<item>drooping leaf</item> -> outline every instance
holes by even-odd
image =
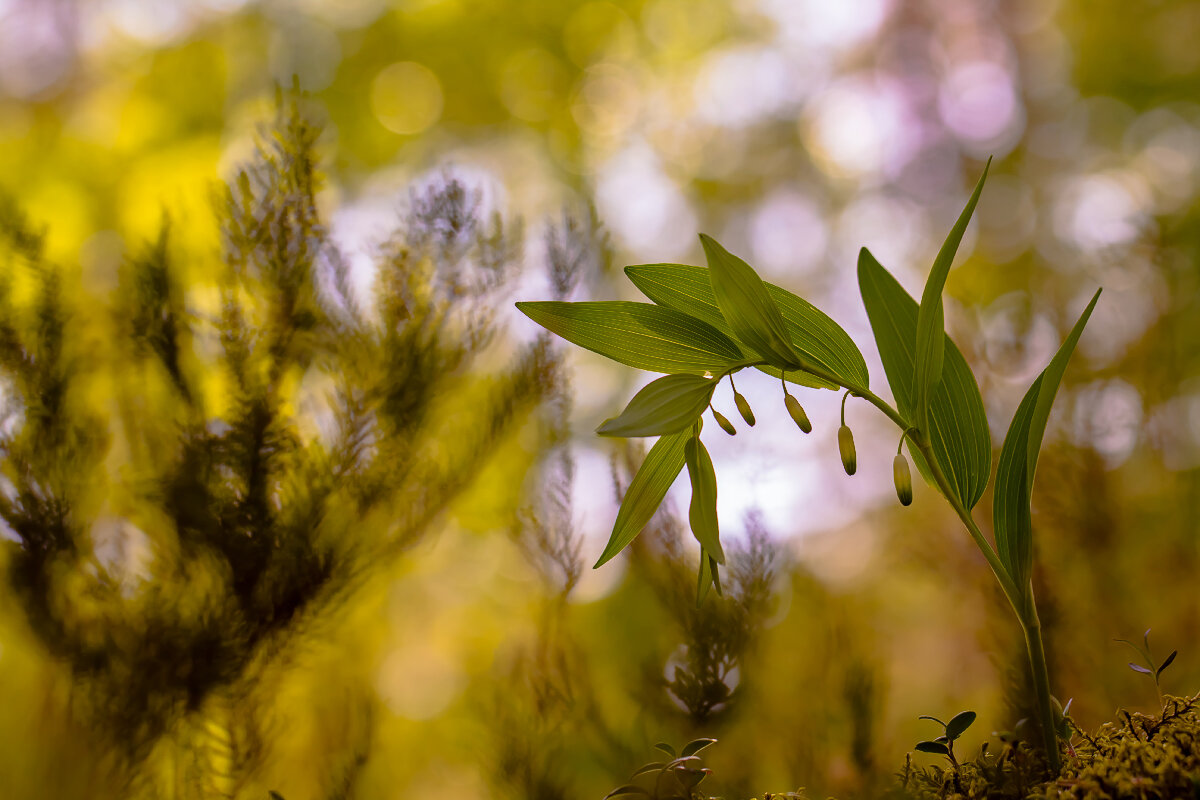
[[[631,367],[655,372],[704,374],[719,372],[736,363],[746,360],[740,348],[730,337],[703,321],[675,309],[653,304],[617,301],[607,302],[575,302],[546,301],[516,303],[517,308],[543,327],[577,345]]]
[[[944,359],[944,317],[942,295],[945,283],[961,240],[975,208],[987,176],[991,160],[989,158],[972,194],[936,257],[924,289],[919,309],[915,342],[914,414],[912,420],[921,430],[927,431],[930,401],[934,390],[941,379]]]
[[[928,741],[924,741],[918,743],[915,747],[916,750],[927,753],[945,755],[950,754],[947,745],[938,742]]]
[[[689,374],[673,374],[656,379],[637,392],[620,415],[607,421],[597,428],[597,433],[604,436],[625,437],[659,436],[678,432],[697,420],[708,405],[717,384],[716,380]]]
[[[1150,675],[1154,674],[1152,670],[1137,664],[1131,662],[1127,665],[1133,670],[1137,672]]]
[[[839,378],[843,386],[868,388],[868,373],[861,353],[845,331],[829,317],[798,296],[770,283],[764,283],[769,294],[779,308],[794,348],[804,360]],[[730,337],[734,336],[717,305],[707,268],[680,264],[646,264],[626,267],[625,271],[631,280],[648,298],[661,305],[676,309],[706,322]],[[838,384],[820,379],[803,372],[786,371],[786,379],[794,384],[818,388],[838,389]],[[780,377],[780,369],[761,365],[759,369],[775,377]],[[750,358],[754,355],[746,350],[745,355]]]
[[[664,497],[684,466],[685,460],[684,446],[692,436],[691,429],[661,437],[650,450],[625,492],[609,541],[593,568],[598,568],[616,555],[637,537],[661,504]]]
[[[719,539],[717,512],[717,485],[715,473],[711,459],[703,443],[697,437],[692,437],[685,443],[685,462],[688,468],[692,490],[692,496],[689,511],[689,521],[693,534],[699,542],[706,553],[714,557],[719,564],[725,564],[725,557]]]
[[[1050,363],[1034,381],[1019,405],[1005,438],[998,463],[993,511],[993,523],[998,553],[1019,590],[1024,591],[1028,584],[1032,565],[1032,523],[1030,502],[1038,458],[1050,410],[1068,362],[1100,295],[1097,291]]]
[[[973,723],[976,719],[976,712],[972,711],[963,711],[952,718],[946,726],[946,735],[949,740],[954,740],[960,737]]]
[[[681,757],[693,756],[711,745],[716,743],[717,740],[712,738],[698,738],[686,744],[681,751]]]
[[[929,715],[919,715],[918,719],[934,721],[940,725],[944,728],[946,727],[946,723],[936,717]]]
[[[942,377],[931,397],[928,437],[936,459],[950,483],[956,498],[969,510],[977,503],[987,486],[991,467],[991,438],[978,385],[965,359],[948,335],[943,332],[944,350]],[[912,424],[914,404],[914,347],[919,306],[865,248],[859,254],[858,277],[862,297],[891,389],[901,415]],[[928,482],[933,483],[929,467],[919,451],[914,448],[910,452],[918,469]]]
[[[784,369],[800,368],[802,364],[799,354],[792,348],[789,334],[779,309],[759,276],[746,262],[730,253],[712,238],[701,233],[700,237],[709,267],[709,276],[716,301],[725,320],[739,341],[773,366]]]

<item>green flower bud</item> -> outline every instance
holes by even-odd
[[[801,405],[794,396],[787,394],[785,397],[785,405],[790,415],[799,428],[806,434],[811,432],[812,426],[810,421]]]
[[[905,457],[901,452],[896,454],[893,465],[894,480],[899,500],[903,506],[909,506],[913,501],[911,474],[908,463]]]
[[[855,447],[852,433],[848,426],[842,424],[839,429],[838,434],[839,449],[842,462],[847,475],[855,475],[857,463]]]
[[[735,391],[734,396],[735,403],[742,417],[750,427],[754,427],[756,419],[748,402],[742,394]]]
[[[719,426],[729,435],[736,435],[736,429],[726,417],[714,409],[712,409],[712,413]]]

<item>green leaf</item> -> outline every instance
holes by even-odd
[[[615,556],[637,537],[656,512],[667,492],[683,468],[685,461],[685,443],[693,437],[691,429],[660,438],[650,450],[625,492],[609,541],[593,568],[598,568]]]
[[[631,367],[654,372],[703,374],[720,372],[735,364],[746,360],[740,348],[730,337],[703,321],[674,309],[652,304],[616,301],[610,302],[576,302],[547,301],[516,303],[517,308],[543,327],[577,345]]]
[[[919,309],[915,343],[915,389],[913,422],[923,431],[927,432],[930,399],[942,376],[944,347],[944,317],[942,295],[945,283],[959,245],[975,208],[987,176],[991,161],[990,157],[971,196],[936,257],[924,289]]]
[[[709,267],[709,276],[718,307],[737,339],[773,366],[785,369],[801,368],[801,358],[791,346],[791,340],[779,309],[759,276],[746,262],[730,253],[712,238],[701,233],[700,237]]]
[[[832,319],[803,299],[775,285],[764,282],[768,293],[778,306],[794,348],[805,361],[837,377],[844,386],[868,388],[869,382],[865,359],[847,333]],[[645,264],[626,267],[625,272],[633,283],[655,303],[681,311],[707,323],[730,337],[734,335],[718,307],[707,268],[680,264]],[[787,380],[795,384],[817,388],[837,389],[840,385],[802,372],[793,370],[785,372]],[[779,378],[780,369],[761,365],[760,370]],[[754,354],[746,350],[745,356],[752,359]]]
[[[1164,670],[1174,661],[1177,656],[1177,650],[1173,650],[1155,672],[1156,681]]]
[[[673,746],[665,742],[658,742],[653,747],[665,753],[672,759],[676,759],[677,754]]]
[[[963,711],[952,718],[946,726],[946,737],[951,741],[960,737],[973,723],[976,719],[977,714],[973,711]]]
[[[716,743],[717,740],[712,738],[698,738],[686,744],[682,749],[680,755],[683,757],[694,756],[695,754]]]
[[[691,374],[666,375],[649,383],[634,396],[620,415],[603,423],[597,430],[599,435],[619,437],[639,437],[665,435],[678,432],[698,419],[709,403],[718,381]]]
[[[1029,583],[1032,564],[1032,524],[1030,503],[1037,463],[1051,406],[1056,395],[1068,362],[1100,295],[1098,290],[1045,370],[1037,377],[1019,405],[1005,438],[998,463],[993,511],[993,522],[998,554],[1019,590],[1024,592]]]
[[[689,513],[689,521],[693,534],[707,553],[715,558],[719,564],[725,564],[725,556],[719,540],[717,512],[717,485],[715,473],[711,459],[703,443],[697,437],[691,437],[685,445],[685,462],[688,468],[692,491],[692,495]]]
[[[987,486],[991,467],[991,438],[978,385],[965,359],[949,337],[945,333],[942,379],[933,391],[927,435],[937,462],[951,484],[955,496],[968,510],[977,503]],[[919,306],[865,248],[859,254],[858,276],[862,297],[891,389],[901,415],[911,423],[914,409],[914,348]],[[927,481],[933,484],[929,468],[919,451],[911,449],[914,462]]]
[[[667,764],[667,762],[658,761],[645,764],[633,773],[632,772],[631,779],[650,772],[661,771]]]
[[[615,797],[631,795],[641,795],[651,797],[651,792],[644,788],[633,784],[628,784],[619,787],[613,790],[605,796],[604,800],[608,800]]]
[[[946,744],[930,741],[924,741],[918,743],[914,748],[921,752],[944,755],[949,755],[949,750]]]

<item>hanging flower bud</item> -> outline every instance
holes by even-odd
[[[811,432],[812,426],[810,421],[800,403],[790,394],[785,394],[785,405],[790,415],[799,428],[806,434]]]
[[[717,423],[727,434],[732,436],[736,434],[736,429],[726,417],[714,409],[712,409],[712,413]]]
[[[903,506],[909,506],[913,500],[911,474],[907,460],[902,453],[897,453],[894,459],[893,468],[895,486],[899,500]]]
[[[838,434],[839,449],[842,462],[847,475],[855,475],[857,463],[855,446],[852,433],[848,426],[842,424],[839,429]]]
[[[734,391],[734,400],[739,412],[748,425],[752,427],[755,425],[755,417],[746,398],[742,394]]]

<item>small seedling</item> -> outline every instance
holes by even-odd
[[[1142,647],[1128,640],[1120,639],[1114,640],[1126,644],[1135,650],[1142,658],[1146,666],[1130,662],[1129,666],[1133,671],[1152,676],[1154,681],[1160,707],[1164,707],[1164,701],[1160,685],[1160,675],[1175,660],[1178,650],[1173,650],[1161,664],[1156,663],[1152,656],[1148,640],[1150,629],[1144,631]]]
[[[918,718],[935,722],[942,726],[944,733],[934,739],[919,742],[914,748],[918,751],[946,756],[956,770],[959,765],[954,755],[953,746],[954,742],[972,725],[976,718],[976,712],[967,710],[955,715],[948,723],[930,715],[922,715]]]
[[[674,747],[662,741],[654,746],[665,755],[668,760],[650,762],[637,769],[630,778],[630,782],[615,789],[605,796],[604,800],[612,798],[638,796],[651,798],[655,800],[695,800],[705,797],[695,789],[712,771],[703,767],[698,753],[717,741],[710,738],[701,738],[689,742],[677,753]],[[643,783],[634,783],[641,778]]]

